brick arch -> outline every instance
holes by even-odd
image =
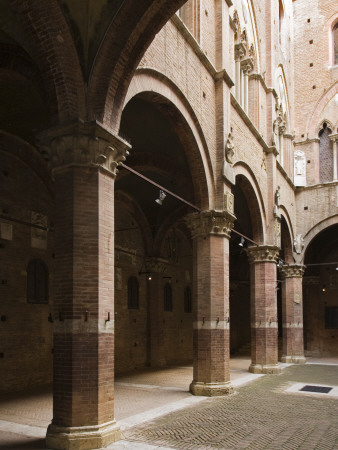
[[[48,98],[53,123],[58,123],[80,117],[84,119],[85,111],[84,84],[77,52],[73,42],[69,28],[57,0],[29,0],[25,2],[18,0],[11,0],[11,6],[17,15],[23,30],[26,42],[25,48],[29,48],[29,53],[34,55],[34,60],[39,68]]]
[[[137,66],[156,34],[179,8],[184,4],[187,0],[162,0],[161,2],[153,0],[139,0],[135,1],[125,0],[113,18],[95,58],[89,79],[88,88],[90,119],[96,119],[108,126],[114,131],[118,130],[124,99]]]
[[[336,214],[332,216],[324,219],[317,224],[309,230],[308,231],[304,236],[304,245],[303,258],[305,254],[307,249],[314,238],[322,231],[328,228],[333,225],[337,225],[338,223],[338,214]]]
[[[317,103],[312,114],[309,119],[307,126],[307,132],[308,136],[318,136],[317,132],[320,115],[323,110],[327,104],[338,92],[338,80],[321,98]]]
[[[172,115],[178,118],[175,122],[180,125],[177,131],[186,149],[186,155],[194,184],[195,201],[201,209],[208,209],[213,207],[215,196],[215,184],[211,164],[210,157],[202,129],[194,112],[188,101],[174,84],[163,75],[149,69],[150,70],[138,70],[135,75],[131,83],[125,99],[125,104],[137,95],[146,96],[148,100],[155,103],[160,101],[165,103],[168,108],[164,113]]]
[[[249,208],[252,226],[253,238],[257,243],[264,243],[266,231],[266,216],[263,198],[257,181],[252,171],[245,163],[239,162],[234,165],[234,170],[236,178],[236,186],[239,182],[242,190],[246,198]]]

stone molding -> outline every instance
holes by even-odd
[[[225,237],[230,238],[230,233],[233,228],[236,217],[230,212],[226,211],[206,210],[199,213],[193,213],[188,215],[185,219],[187,225],[191,231],[192,238],[194,239],[199,237],[203,237],[209,235],[216,235]]]
[[[304,274],[305,270],[305,266],[296,264],[290,264],[292,265],[287,265],[283,266],[280,270],[283,277],[284,278],[302,278]]]
[[[39,134],[40,148],[42,152],[49,155],[49,161],[53,170],[75,165],[94,167],[92,166],[100,167],[109,172],[112,176],[116,176],[118,171],[117,166],[124,161],[129,153],[130,145],[120,137],[113,134],[96,121],[90,122],[84,122],[79,121],[49,129]]]
[[[267,262],[276,263],[277,261],[280,250],[280,248],[276,246],[268,245],[261,245],[263,246],[250,247],[246,249],[249,261],[250,264],[255,263]]]

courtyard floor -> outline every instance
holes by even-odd
[[[306,365],[281,365],[283,369],[280,375],[256,375],[248,373],[249,358],[231,358],[231,380],[236,392],[226,397],[209,398],[192,396],[188,390],[192,377],[192,367],[168,367],[160,370],[148,369],[117,377],[115,381],[115,416],[122,431],[122,439],[108,447],[115,450],[128,449],[293,449],[311,450],[338,449],[338,359],[317,360],[309,358]],[[6,450],[44,449],[46,429],[52,418],[52,393],[50,387],[17,395],[9,395],[0,399],[0,448]],[[305,385],[310,386],[311,392],[301,390]],[[324,385],[327,393],[313,391],[321,391]]]

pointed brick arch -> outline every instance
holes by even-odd
[[[137,0],[139,1],[125,0],[113,18],[95,59],[89,81],[89,91],[90,119],[96,119],[117,131],[125,97],[130,81],[141,58],[157,33],[186,0],[164,0],[160,2],[152,0]],[[119,32],[115,33],[118,28]]]
[[[125,99],[125,104],[135,96],[140,95],[148,101],[155,104],[162,103],[166,106],[164,113],[177,118],[175,130],[181,139],[185,149],[190,171],[193,179],[194,187],[195,205],[202,209],[210,209],[214,203],[215,194],[214,189],[215,184],[211,164],[203,131],[193,110],[188,101],[173,83],[161,74],[151,70],[142,70],[137,71],[131,83]]]
[[[26,40],[26,44],[39,67],[42,79],[45,86],[45,92],[49,94],[47,100],[50,104],[52,119],[54,123],[62,122],[76,118],[84,118],[85,110],[84,84],[77,52],[72,39],[70,31],[59,5],[58,1],[30,0],[23,2],[19,0],[11,0],[11,7],[16,14],[21,25]]]

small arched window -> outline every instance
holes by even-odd
[[[184,312],[187,313],[191,313],[192,311],[192,296],[190,287],[189,286],[185,288],[184,295]]]
[[[131,276],[128,280],[128,309],[139,309],[139,284],[137,279],[135,276]]]
[[[46,264],[42,261],[38,259],[34,259],[29,262],[27,268],[27,302],[29,303],[48,304],[48,269]]]
[[[172,297],[172,288],[170,284],[168,283],[167,282],[164,286],[164,311],[166,311],[170,312],[173,310]]]
[[[333,65],[338,65],[338,22],[333,26],[332,33],[333,52]]]

